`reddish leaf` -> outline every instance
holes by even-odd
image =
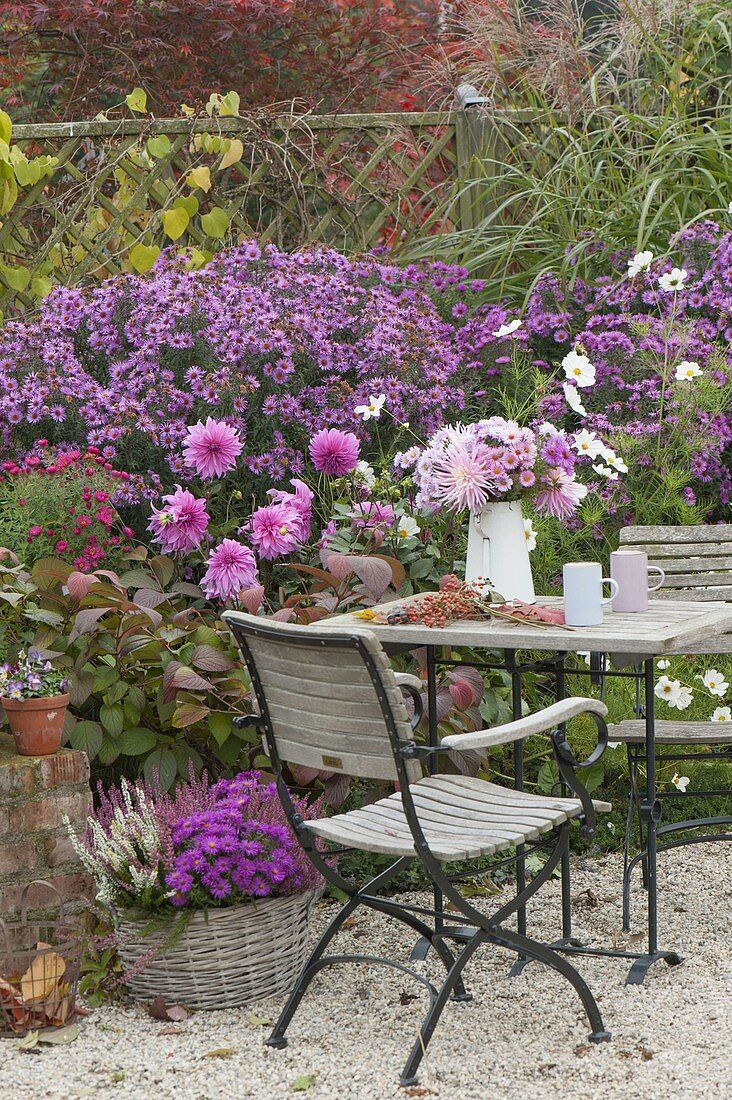
[[[286,622],[291,622],[295,617],[294,611],[290,608],[284,608],[266,617],[277,621]]]
[[[97,578],[92,574],[85,574],[74,570],[69,576],[66,582],[66,586],[71,597],[75,600],[79,601],[84,598],[95,583],[97,583]]]
[[[88,633],[93,630],[99,620],[106,614],[116,609],[109,606],[90,608],[79,611],[76,616],[74,622],[74,626],[69,636],[69,640],[73,641],[81,635]]]
[[[176,689],[191,691],[208,691],[212,690],[212,685],[210,681],[201,676],[193,669],[187,666],[179,665],[174,674],[172,680],[172,687]]]
[[[237,599],[251,615],[256,615],[262,605],[264,598],[264,587],[259,585],[249,588],[240,590],[237,595]]]
[[[464,679],[455,679],[449,686],[449,692],[456,706],[462,710],[470,706],[473,700],[473,691],[470,685]]]
[[[361,580],[367,589],[377,601],[381,597],[392,582],[392,569],[384,559],[372,556],[345,554],[331,554],[328,558],[327,563],[328,569],[342,581],[354,574]]]
[[[140,588],[135,593],[134,600],[137,605],[147,610],[154,608],[167,601],[169,598],[168,594],[151,589]]]
[[[186,1008],[180,1004],[174,1003],[169,1006],[166,1002],[164,995],[158,995],[148,1006],[148,1014],[154,1019],[166,1022],[182,1022],[188,1019],[190,1014]],[[164,1029],[165,1033],[178,1033],[178,1031],[171,1029]]]
[[[211,645],[201,645],[196,646],[190,659],[192,665],[202,670],[212,672],[227,671],[236,667],[236,663],[223,651]]]

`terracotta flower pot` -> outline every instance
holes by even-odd
[[[69,693],[50,697],[34,698],[23,700],[14,700],[0,696],[0,702],[6,714],[15,740],[18,753],[24,756],[44,756],[53,754],[60,748],[66,711],[70,700]]]

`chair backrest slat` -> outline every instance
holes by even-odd
[[[668,574],[657,597],[680,600],[725,601],[732,600],[732,524],[720,525],[670,526],[636,526],[623,529],[620,534],[620,545],[625,548],[646,551],[650,563],[661,567]]]
[[[377,640],[367,630],[345,633],[288,624],[228,611],[223,616],[239,644],[254,681],[258,680],[270,725],[265,737],[273,739],[280,759],[293,764],[376,779],[394,780],[398,778],[387,720],[392,723],[398,739],[411,740],[412,734],[405,704],[386,655]],[[422,774],[418,762],[409,761],[407,769],[410,780]]]

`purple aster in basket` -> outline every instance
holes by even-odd
[[[342,476],[354,470],[357,466],[359,455],[359,443],[354,433],[341,431],[335,427],[318,431],[310,440],[309,451],[313,464],[318,471],[336,477]]]
[[[235,540],[226,538],[212,552],[206,562],[207,568],[201,581],[201,587],[209,599],[227,600],[235,596],[239,591],[253,587],[257,582],[257,573],[256,560],[250,548]]]

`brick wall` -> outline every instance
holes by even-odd
[[[0,734],[0,917],[11,923],[18,919],[21,894],[24,886],[35,879],[43,879],[53,884],[62,895],[67,913],[81,910],[83,898],[93,896],[92,882],[81,866],[70,844],[61,816],[67,814],[79,834],[91,807],[88,760],[84,753],[65,748],[52,756],[35,758],[17,756],[12,738]],[[27,898],[31,915],[49,912],[52,907],[53,892],[40,887],[32,887]]]

